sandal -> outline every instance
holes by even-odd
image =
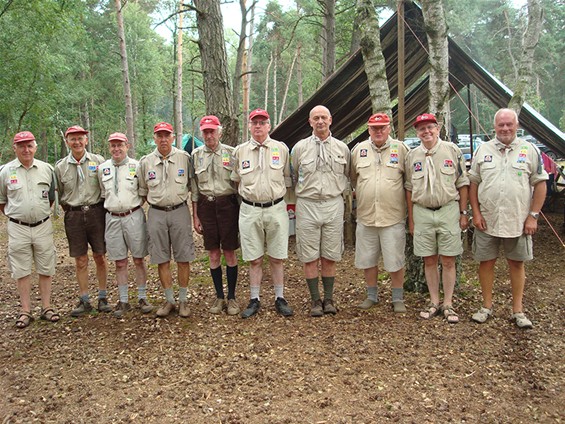
[[[54,323],[59,321],[60,319],[60,315],[55,311],[51,308],[46,309],[42,310],[40,317],[40,319]]]
[[[430,302],[427,307],[425,311],[420,312],[420,317],[423,319],[430,319],[438,315],[441,311],[439,306],[435,304]]]
[[[22,329],[28,327],[34,319],[30,312],[21,312],[15,324],[17,328]]]
[[[457,314],[454,310],[452,306],[453,305],[444,305],[442,309],[443,309],[443,314],[448,323],[453,324],[455,324],[459,322],[459,318]]]

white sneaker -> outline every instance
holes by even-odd
[[[527,318],[523,312],[518,312],[520,313],[516,313],[512,314],[511,318],[516,324],[519,328],[532,328],[533,326],[531,321]]]
[[[478,323],[482,323],[486,322],[488,318],[492,316],[492,307],[490,310],[489,308],[481,307],[476,313],[472,315],[472,320]]]

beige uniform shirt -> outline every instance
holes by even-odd
[[[104,160],[103,156],[86,152],[79,164],[75,163],[72,157],[72,153],[57,162],[55,166],[55,173],[57,181],[57,188],[61,205],[76,206],[93,205],[101,202],[101,192],[98,177],[98,167]]]
[[[54,176],[53,167],[45,162],[35,159],[31,167],[27,169],[16,159],[4,165],[0,173],[0,204],[6,204],[4,211],[8,217],[28,223],[35,223],[49,216],[51,212],[50,203],[54,198],[55,183]]]
[[[262,203],[276,200],[284,196],[287,188],[292,184],[290,172],[288,147],[284,143],[268,138],[261,145],[253,139],[236,147],[234,151],[234,169],[231,175],[231,180],[239,183],[238,189],[241,197],[249,201]]]
[[[143,200],[138,191],[139,186],[137,173],[139,164],[135,159],[127,157],[121,163],[115,164],[113,159],[108,160],[100,165],[98,171],[102,197],[104,198],[104,206],[106,210],[116,213],[122,213],[132,209],[143,204]]]
[[[451,201],[459,200],[458,189],[469,184],[469,180],[466,175],[464,158],[460,150],[454,143],[439,140],[436,144],[427,154],[422,145],[410,151],[407,156],[405,166],[406,177],[405,188],[412,192],[412,202],[428,208],[442,207]],[[433,169],[427,162],[428,157],[432,157]]]
[[[149,204],[164,207],[173,206],[187,201],[190,187],[190,179],[192,176],[192,168],[190,164],[190,155],[185,151],[172,147],[170,154],[166,157],[162,156],[157,149],[140,159],[138,176],[139,180],[139,193],[141,197],[146,197]]]
[[[400,223],[405,221],[407,212],[404,186],[405,180],[405,160],[409,150],[403,143],[390,137],[380,149],[369,139],[358,144],[352,152],[351,165],[351,184],[356,189],[357,209],[357,221],[366,226],[385,227]]]
[[[194,150],[191,157],[195,175],[191,182],[192,192],[192,201],[196,203],[201,195],[218,197],[238,193],[235,184],[231,179],[231,174],[234,168],[233,147],[219,143],[217,148],[214,152],[206,146],[201,146]]]
[[[479,146],[476,150],[469,175],[470,180],[478,185],[478,198],[481,212],[487,224],[486,233],[492,236],[510,238],[522,236],[524,223],[530,210],[533,187],[539,182],[547,180],[548,176],[544,169],[540,153],[536,146],[526,141],[517,138],[507,147],[496,139],[490,141]]]
[[[293,148],[291,154],[291,167],[296,196],[316,200],[324,200],[334,198],[341,195],[349,186],[350,151],[346,144],[330,135],[326,140],[320,140],[317,136],[313,135],[308,138],[299,141]]]

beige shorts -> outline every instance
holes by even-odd
[[[296,252],[299,260],[304,263],[312,262],[322,257],[332,261],[337,261],[341,260],[344,248],[343,231],[344,204],[343,197],[339,196],[334,198],[326,200],[314,200],[298,197],[296,205]]]
[[[147,222],[147,226],[149,239],[148,248],[150,255],[150,262],[153,264],[159,264],[169,262],[173,257],[175,262],[189,262],[195,259],[195,249],[192,232],[192,221],[190,211],[186,204],[178,209],[170,211],[163,211],[150,207],[148,211]]]
[[[148,240],[146,220],[144,211],[141,208],[136,211],[124,217],[115,216],[108,212],[106,216],[105,238],[108,260],[117,261],[128,257],[128,250],[130,251],[133,258],[144,258],[148,253]]]
[[[461,234],[460,221],[459,202],[453,201],[445,205],[439,210],[433,211],[414,203],[413,215],[414,223],[414,255],[424,257],[432,256],[438,254],[444,256],[455,256],[459,255],[463,252],[463,248]]]
[[[239,228],[242,256],[245,261],[251,261],[262,257],[265,253],[265,242],[267,246],[267,255],[276,259],[286,259],[288,255],[289,220],[285,202],[282,201],[275,205],[267,208],[258,207],[242,203],[240,207],[239,222]]]
[[[386,227],[376,227],[368,226],[358,223],[356,230],[355,263],[355,267],[361,269],[368,269],[378,266],[379,258],[382,254],[384,267],[387,272],[395,272],[401,269],[405,266],[405,256],[406,230],[405,223],[400,223]]]
[[[41,275],[52,276],[55,274],[56,255],[55,246],[53,240],[53,231],[51,219],[35,227],[30,227],[7,221],[8,243],[8,263],[12,278],[17,279],[25,277],[32,273],[32,265],[35,263],[36,272]]]
[[[472,250],[475,260],[480,262],[492,260],[498,257],[500,244],[502,244],[506,258],[511,260],[523,262],[528,261],[533,259],[533,245],[531,235],[523,235],[513,238],[504,238],[493,236],[481,231],[475,229],[473,236]]]

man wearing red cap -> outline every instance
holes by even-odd
[[[88,131],[77,125],[68,128],[65,134],[65,140],[70,152],[68,156],[58,161],[55,166],[55,172],[60,203],[65,213],[64,219],[66,236],[68,240],[70,256],[75,258],[76,276],[79,287],[79,305],[71,312],[71,316],[76,317],[89,313],[92,309],[89,296],[88,253],[88,245],[90,244],[96,267],[96,274],[98,282],[98,311],[109,313],[112,309],[107,300],[107,264],[105,256],[106,248],[104,238],[105,214],[98,177],[98,165],[105,161],[102,156],[88,152],[86,148],[88,141]]]
[[[39,288],[42,306],[40,318],[50,322],[57,322],[60,317],[50,304],[52,278],[55,273],[56,257],[50,213],[55,194],[55,185],[53,169],[51,165],[33,158],[38,148],[34,136],[29,130],[14,135],[13,148],[17,158],[5,165],[0,172],[0,209],[9,219],[7,224],[8,240],[8,263],[12,276],[16,280],[22,309],[16,322],[16,328],[26,328],[33,319],[30,296],[32,264],[35,264],[36,271],[39,275]]]
[[[319,105],[310,110],[309,123],[313,130],[311,136],[296,143],[291,152],[291,166],[297,199],[296,210],[296,250],[298,258],[303,264],[304,273],[312,301],[311,316],[318,317],[328,314],[336,315],[337,311],[333,301],[333,293],[336,271],[336,262],[341,260],[344,247],[343,232],[344,203],[343,192],[349,189],[350,150],[346,144],[332,136],[330,130],[332,119],[330,112],[326,107]],[[323,302],[319,290],[319,266],[321,274],[324,296]]]
[[[139,194],[146,199],[150,206],[147,219],[149,240],[149,250],[151,263],[158,264],[159,277],[165,293],[166,301],[157,311],[157,317],[165,317],[177,309],[173,288],[170,264],[172,254],[177,265],[179,292],[179,316],[185,318],[189,316],[189,310],[187,298],[190,269],[190,263],[195,257],[190,211],[187,204],[192,173],[189,153],[173,146],[174,137],[172,124],[164,122],[154,125],[154,140],[157,147],[153,152],[140,159],[138,176],[139,180]]]
[[[406,181],[405,185],[408,210],[409,229],[414,238],[414,255],[423,257],[425,274],[431,300],[426,310],[420,313],[421,318],[428,319],[442,312],[447,321],[454,324],[460,321],[452,306],[456,275],[455,258],[463,252],[461,233],[468,226],[467,209],[469,178],[466,176],[464,158],[459,148],[453,143],[439,139],[439,128],[436,118],[433,114],[426,113],[418,116],[414,125],[421,142],[420,146],[410,151],[406,160]],[[442,307],[439,300],[439,278],[438,263],[440,259],[442,264],[442,276],[444,299]]]
[[[470,201],[473,213],[473,222],[475,227],[473,242],[473,252],[475,260],[479,261],[479,278],[482,290],[483,306],[471,317],[475,322],[484,323],[493,315],[493,299],[494,271],[501,243],[507,260],[512,291],[512,313],[511,318],[519,328],[531,328],[533,324],[524,313],[522,304],[525,282],[525,262],[533,259],[532,235],[537,231],[537,220],[546,196],[546,181],[548,176],[544,169],[540,153],[536,146],[524,140],[517,138],[518,118],[515,110],[504,108],[497,111],[494,118],[496,138],[480,146],[476,151],[470,171]]]
[[[351,182],[355,190],[357,205],[357,222],[356,233],[355,266],[363,270],[367,287],[367,298],[357,307],[368,310],[378,302],[378,260],[382,254],[384,268],[390,275],[392,290],[392,306],[395,313],[406,313],[403,297],[406,234],[405,227],[407,210],[404,186],[405,178],[405,160],[409,150],[403,143],[390,137],[390,119],[386,113],[376,113],[370,117],[367,124],[370,138],[358,144],[352,151]]]
[[[294,313],[284,298],[284,271],[283,260],[288,257],[288,241],[289,231],[288,216],[284,199],[286,188],[291,186],[288,148],[284,143],[271,139],[269,133],[271,127],[269,114],[264,109],[255,109],[250,113],[248,126],[251,134],[251,140],[236,147],[234,154],[235,164],[231,179],[238,183],[238,190],[243,202],[240,209],[239,226],[243,259],[250,262],[250,301],[247,308],[241,314],[241,318],[249,318],[260,310],[260,287],[263,273],[262,266],[266,243],[275,294],[275,308],[282,316],[290,316]]]
[[[194,150],[191,158],[196,176],[192,180],[192,198],[194,227],[197,233],[202,234],[204,239],[204,247],[209,253],[210,271],[216,294],[216,299],[209,312],[213,314],[221,314],[224,309],[230,315],[237,315],[241,311],[235,299],[238,270],[235,250],[239,247],[238,228],[239,205],[235,184],[230,178],[234,165],[233,154],[234,148],[230,146],[220,143],[222,127],[218,118],[213,115],[202,117],[200,127],[205,144]],[[226,275],[228,292],[226,301],[223,286],[221,262],[222,250],[226,261]]]
[[[138,162],[127,155],[130,145],[125,134],[117,132],[110,135],[108,139],[109,148],[112,158],[102,163],[98,170],[100,184],[106,215],[105,237],[108,259],[115,261],[119,298],[118,304],[114,309],[114,315],[120,318],[132,308],[129,303],[128,284],[128,249],[131,253],[135,267],[135,278],[138,289],[138,305],[142,313],[150,313],[153,309],[152,305],[147,301],[146,290],[146,284],[147,272],[144,258],[148,255],[147,244],[147,230],[145,214],[141,207],[144,201],[138,192]]]

